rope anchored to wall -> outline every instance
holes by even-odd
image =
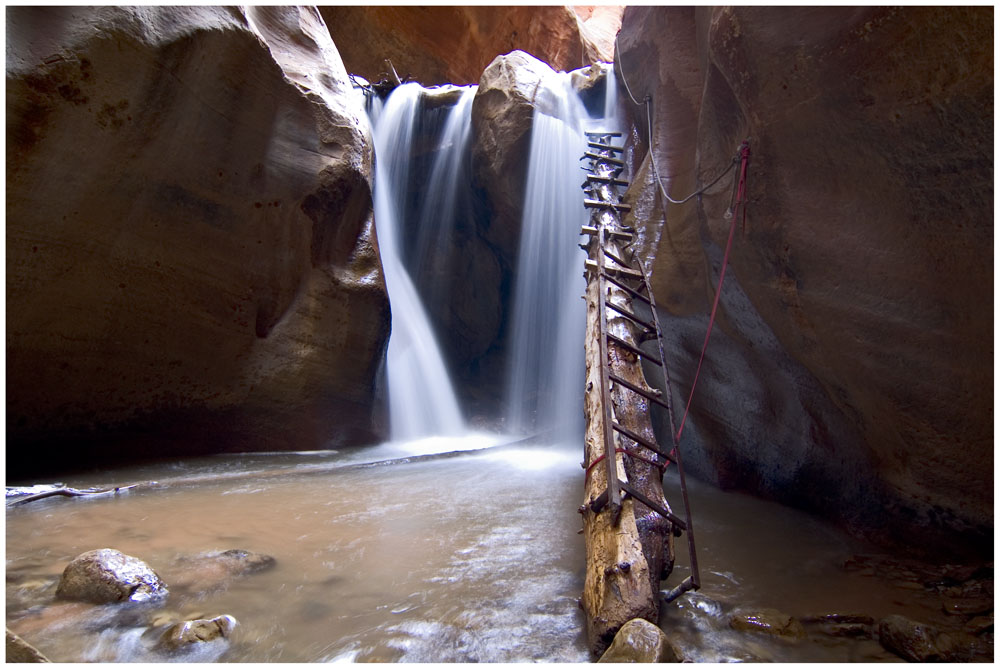
[[[635,98],[625,77],[621,62],[621,54],[616,37],[615,49],[618,71],[630,99],[637,105],[644,105],[648,132],[649,157],[655,180],[663,197],[669,202],[676,205],[684,204],[693,198],[706,192],[732,171],[739,165],[738,180],[734,180],[734,195],[726,215],[732,218],[719,277],[715,292],[708,325],[692,385],[679,428],[674,425],[672,412],[670,416],[670,427],[676,443],[680,441],[700,374],[714,324],[733,241],[737,220],[741,220],[744,233],[746,225],[746,206],[747,170],[750,154],[749,139],[743,141],[727,167],[714,179],[705,186],[679,200],[671,198],[664,186],[656,166],[651,111],[652,97],[647,93],[641,102]]]

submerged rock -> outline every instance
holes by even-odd
[[[116,550],[104,548],[83,553],[68,564],[63,573],[56,592],[56,597],[93,603],[142,602],[165,598],[168,594],[167,585],[145,562]]]
[[[239,623],[232,615],[222,615],[209,619],[198,619],[181,622],[170,625],[161,635],[157,644],[159,648],[171,651],[181,650],[193,644],[205,643],[228,638]]]
[[[660,628],[643,619],[638,618],[626,622],[615,636],[611,645],[598,660],[599,663],[656,663],[681,661],[679,654],[666,635]]]
[[[874,636],[875,620],[870,616],[863,614],[842,614],[834,613],[803,618],[802,623],[813,625],[821,632],[830,636],[868,639]]]
[[[266,570],[275,566],[276,560],[271,556],[241,549],[230,549],[223,551],[215,551],[193,556],[184,556],[177,560],[178,572],[170,577],[175,590],[187,590],[198,593],[226,588],[232,580]]]
[[[6,663],[25,663],[50,662],[50,660],[40,653],[38,650],[15,634],[10,629],[6,629],[5,660]]]
[[[738,612],[733,614],[730,619],[730,627],[736,630],[759,632],[786,638],[802,638],[806,635],[801,622],[789,615],[774,609],[761,609],[759,610]]]

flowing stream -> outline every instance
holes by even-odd
[[[145,661],[186,660],[317,662],[322,661],[588,661],[583,615],[576,604],[582,590],[584,557],[579,514],[584,481],[577,450],[552,445],[487,447],[497,438],[484,435],[467,439],[428,439],[418,445],[391,444],[353,451],[207,457],[80,474],[62,481],[76,487],[156,480],[160,485],[116,497],[85,499],[51,498],[8,509],[6,516],[7,625],[55,661]],[[703,588],[664,608],[660,625],[699,660],[888,661],[895,659],[872,641],[814,635],[792,642],[728,628],[728,615],[736,606],[774,607],[794,615],[858,612],[879,616],[895,612],[931,619],[933,613],[916,592],[894,589],[839,567],[848,556],[871,549],[807,514],[691,481],[690,490],[699,540]],[[191,579],[189,557],[220,550],[243,549],[274,556],[275,567],[209,588],[173,587],[164,609],[181,619],[230,614],[240,622],[230,640],[187,655],[169,656],[152,647],[151,625],[160,608],[60,603],[54,596],[57,579],[69,560],[86,550],[111,547],[147,561],[169,585]],[[687,574],[681,562],[670,582]],[[450,457],[426,455],[449,450]]]

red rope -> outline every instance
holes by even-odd
[[[710,316],[708,327],[682,420],[676,436],[677,443],[680,440],[688,413],[698,380],[714,323],[718,306],[737,221],[739,218],[738,213],[742,207],[742,215],[743,227],[745,231],[746,208],[745,204],[746,188],[746,175],[750,152],[748,142],[744,141],[740,150],[741,159],[740,174],[735,207],[737,211],[733,212],[732,222],[725,250],[723,262]]]
[[[622,448],[615,449],[615,453],[623,453],[653,466],[663,469],[669,464],[669,462],[662,464],[646,458],[630,450]],[[606,454],[602,454],[595,459],[590,465],[586,467],[585,479],[588,478],[592,468],[602,461],[606,458]]]

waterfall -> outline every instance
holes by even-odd
[[[423,88],[416,84],[404,84],[393,91],[375,119],[373,132],[376,150],[375,215],[377,235],[391,309],[391,329],[386,362],[391,430],[393,440],[410,440],[433,435],[457,435],[464,432],[464,422],[439,348],[419,295],[403,263],[402,238],[409,213],[408,196],[415,121]]]
[[[423,198],[411,248],[405,260],[410,273],[417,281],[426,303],[445,303],[449,300],[453,261],[451,241],[461,220],[470,218],[468,198],[471,192],[469,157],[471,132],[471,109],[477,86],[460,87],[460,97],[456,105],[449,110],[437,143],[437,151],[424,187]]]
[[[543,82],[534,115],[519,253],[515,274],[507,391],[507,428],[516,433],[554,429],[560,439],[578,442],[583,433],[584,359],[585,305],[581,298],[585,285],[582,275],[586,254],[578,247],[581,226],[587,222],[580,185],[583,179],[579,160],[585,150],[582,124],[587,116],[567,74],[559,73]]]

